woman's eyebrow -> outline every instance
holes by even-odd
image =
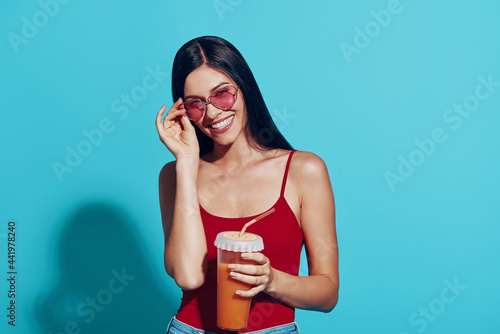
[[[219,84],[211,89],[211,93],[212,92],[216,90],[223,85],[227,84],[231,84],[228,82],[223,82]]]
[[[227,84],[231,84],[228,82],[222,82],[212,88],[210,91],[210,93],[211,93],[216,90],[223,85]],[[195,95],[189,95],[184,97],[185,100],[189,98],[198,98],[204,100],[204,97]]]

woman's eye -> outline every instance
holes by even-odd
[[[223,94],[228,92],[228,88],[223,88],[215,92],[215,96],[219,96]]]
[[[201,100],[197,99],[198,100],[192,100],[188,101],[185,103],[187,107],[187,108],[198,107],[203,104]]]

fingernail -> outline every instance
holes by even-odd
[[[242,252],[241,257],[245,259],[249,257],[249,254],[245,253],[243,253]]]
[[[234,272],[230,272],[230,274],[229,275],[234,278],[238,275]]]
[[[232,270],[235,269],[235,265],[234,264],[230,264],[229,266],[228,264],[228,269]]]

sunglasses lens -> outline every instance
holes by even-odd
[[[201,100],[194,100],[196,101],[191,101],[184,103],[184,107],[185,107],[188,118],[194,121],[196,121],[202,118],[204,112],[204,108],[203,103]]]
[[[210,100],[214,106],[215,106],[220,109],[227,110],[231,108],[234,104],[236,99],[236,90],[237,89],[232,86],[227,86],[217,90],[210,95]]]
[[[205,109],[205,104],[210,103],[217,108],[223,110],[229,110],[234,104],[236,100],[237,89],[232,86],[226,86],[215,91],[210,95],[209,100],[210,102],[205,103],[200,99],[195,99],[189,100],[183,104],[187,114],[188,118],[194,121],[200,120],[203,116]]]

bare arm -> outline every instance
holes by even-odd
[[[177,101],[169,111],[163,123],[161,119],[165,110],[163,106],[158,114],[156,123],[160,138],[169,149],[176,157],[176,161],[166,164],[160,172],[159,181],[159,192],[160,204],[165,241],[165,252],[164,256],[166,272],[175,280],[177,285],[183,289],[195,289],[204,283],[207,266],[206,259],[207,249],[204,231],[200,213],[197,191],[197,180],[199,160],[196,136],[194,130],[188,120],[182,117],[184,110],[177,110],[177,106],[181,103]]]
[[[293,307],[328,312],[334,308],[338,300],[339,279],[338,268],[338,251],[335,224],[335,210],[333,193],[327,169],[323,161],[313,154],[305,152],[297,152],[293,157],[290,173],[298,187],[301,207],[300,212],[301,225],[304,235],[306,251],[308,258],[309,276],[294,276],[272,268],[272,264],[262,253],[250,253],[248,258],[257,261],[260,265],[235,265],[233,277],[251,284],[255,285],[251,290],[237,292],[242,296],[252,296],[263,291]]]

